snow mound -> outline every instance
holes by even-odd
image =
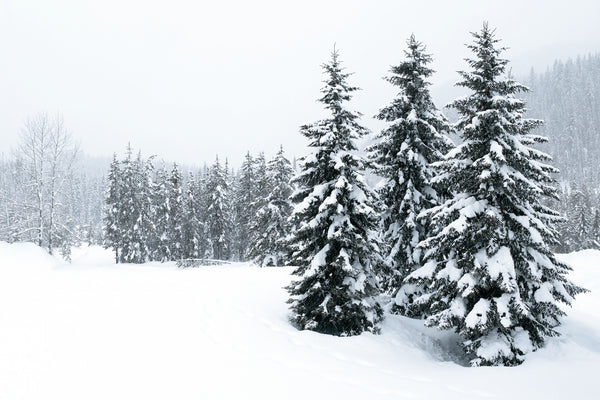
[[[574,267],[571,279],[593,291],[579,296],[560,330],[564,335],[550,340],[546,348],[530,354],[524,364],[514,368],[500,367],[465,368],[461,365],[455,335],[423,327],[422,321],[389,315],[382,325],[382,334],[340,338],[294,329],[288,322],[287,294],[284,288],[291,281],[290,268],[260,268],[247,264],[178,269],[173,264],[115,265],[110,252],[94,247],[73,250],[73,264],[68,264],[33,245],[0,243],[0,399],[262,399],[400,399],[559,398],[600,399],[600,388],[594,382],[600,363],[600,251],[589,251],[559,256]]]

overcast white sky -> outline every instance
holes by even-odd
[[[466,67],[462,59],[469,54],[463,45],[470,41],[469,31],[478,30],[484,20],[488,20],[510,51],[506,53],[516,74],[526,74],[532,66],[542,70],[555,59],[600,52],[600,0],[468,1],[271,1],[97,0],[0,0],[0,153],[14,147],[25,116],[40,112],[60,112],[86,154],[110,156],[115,150],[121,154],[128,141],[146,154],[157,154],[163,159],[195,164],[212,161],[217,153],[237,162],[247,150],[273,155],[280,143],[292,154],[302,154],[305,142],[297,127],[323,116],[317,100],[322,83],[320,64],[328,60],[335,41],[348,71],[355,72],[351,82],[364,89],[356,94],[353,106],[364,114],[363,124],[376,129],[371,116],[392,98],[394,91],[380,78],[402,58],[406,39],[413,31],[435,57],[434,95],[441,102],[449,101],[449,89],[458,76],[455,71]]]

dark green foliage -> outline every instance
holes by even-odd
[[[419,242],[428,236],[428,220],[417,218],[421,212],[439,203],[438,188],[434,188],[431,182],[434,172],[430,164],[439,160],[453,146],[447,135],[452,129],[444,116],[437,110],[430,96],[428,79],[434,72],[428,66],[432,60],[431,56],[425,52],[425,47],[415,39],[413,34],[407,42],[408,48],[405,52],[406,60],[398,65],[391,68],[392,75],[386,79],[400,91],[391,104],[380,111],[376,118],[387,122],[387,127],[380,132],[374,145],[369,149],[371,158],[376,166],[378,175],[385,179],[379,192],[384,209],[381,219],[381,227],[385,249],[385,258],[384,267],[379,274],[383,290],[393,294],[397,293],[404,278],[420,265],[421,251],[416,248]]]
[[[183,202],[182,221],[182,258],[187,259],[191,258],[196,259],[204,257],[204,253],[206,246],[206,236],[204,232],[204,225],[202,219],[203,215],[201,205],[201,185],[200,181],[191,172],[187,181],[187,185]]]
[[[503,49],[496,48],[494,33],[485,23],[481,32],[473,33],[474,43],[469,46],[475,57],[467,60],[471,72],[460,72],[462,79],[457,85],[469,88],[472,94],[451,103],[461,116],[456,126],[465,142],[451,151],[445,160],[435,164],[440,171],[434,182],[447,186],[455,196],[427,213],[433,224],[433,234],[418,246],[424,250],[423,266],[409,275],[405,281],[413,294],[413,298],[405,299],[409,308],[427,318],[427,324],[446,329],[454,329],[464,340],[463,345],[473,365],[513,365],[521,363],[523,354],[542,346],[546,337],[559,335],[556,329],[564,313],[557,303],[570,304],[574,296],[584,290],[567,281],[568,266],[556,259],[549,246],[556,242],[556,233],[552,226],[561,219],[557,213],[542,204],[542,199],[556,196],[551,175],[557,170],[544,163],[550,157],[530,146],[546,139],[529,133],[542,122],[523,118],[525,103],[514,96],[528,89],[509,78],[504,77],[508,61],[499,57]]]
[[[208,256],[220,260],[228,260],[231,254],[231,216],[230,207],[228,174],[227,167],[222,168],[218,158],[209,171],[206,186],[207,195],[206,214],[206,231],[210,246]]]
[[[235,234],[234,255],[239,261],[245,259],[249,243],[249,227],[255,211],[251,206],[255,199],[255,189],[256,185],[255,172],[255,163],[249,151],[245,157],[240,169],[239,175],[236,181],[234,203]]]
[[[119,252],[122,247],[121,216],[120,204],[121,194],[123,190],[121,179],[121,170],[115,153],[111,164],[108,177],[108,188],[105,203],[105,210],[104,223],[105,227],[104,240],[103,244],[105,248],[113,248],[115,252],[115,260],[118,264],[120,260],[120,256]]]
[[[251,239],[248,257],[261,266],[280,266],[287,250],[285,239],[290,232],[289,219],[292,212],[292,206],[289,198],[292,192],[290,180],[294,174],[290,163],[284,155],[282,147],[275,157],[269,162],[265,176],[265,182],[270,182],[270,192],[255,213],[250,225],[249,233]]]
[[[348,74],[342,72],[338,58],[338,53],[334,51],[331,62],[322,66],[327,76],[320,101],[330,113],[330,118],[302,127],[300,132],[308,138],[312,153],[301,160],[300,174],[294,179],[297,189],[291,197],[295,205],[292,221],[294,226],[289,241],[291,254],[288,264],[297,266],[293,273],[298,279],[289,285],[292,321],[299,328],[335,335],[355,335],[365,331],[376,331],[378,323],[382,317],[382,311],[375,298],[378,293],[378,284],[372,269],[379,260],[377,242],[373,231],[376,226],[377,216],[373,206],[373,194],[366,185],[363,174],[365,162],[357,153],[354,141],[365,134],[366,130],[357,122],[359,114],[348,110],[343,106],[351,99],[351,93],[358,89],[347,84]]]

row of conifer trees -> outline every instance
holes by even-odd
[[[550,246],[558,243],[555,224],[561,221],[559,214],[545,205],[545,200],[558,198],[552,174],[558,171],[547,163],[551,158],[533,147],[546,139],[531,132],[543,122],[525,118],[525,103],[515,96],[528,89],[511,78],[494,32],[485,24],[480,32],[473,33],[472,58],[466,59],[469,69],[461,72],[458,84],[471,93],[450,103],[460,117],[452,126],[434,104],[429,93],[432,58],[412,35],[403,62],[392,68],[388,81],[399,90],[395,99],[375,116],[387,124],[363,158],[355,142],[368,132],[359,123],[360,114],[346,108],[356,88],[348,83],[349,74],[341,67],[338,52],[334,51],[331,61],[323,66],[326,78],[320,100],[331,116],[301,128],[312,151],[300,161],[292,199],[295,205],[291,220],[293,228],[289,239],[290,255],[285,264],[295,265],[295,279],[289,286],[292,321],[298,328],[344,336],[377,331],[385,310],[426,321],[429,326],[453,330],[460,336],[466,359],[473,365],[515,365],[521,363],[525,354],[542,346],[547,338],[557,335],[561,317],[565,314],[559,303],[570,304],[575,295],[585,290],[567,280],[569,267],[555,258]],[[366,184],[365,173],[370,163],[381,180],[374,191]],[[452,131],[460,135],[462,143],[456,146],[447,138]]]
[[[559,193],[559,201],[555,201],[551,202],[552,206],[556,208],[565,219],[557,225],[559,243],[553,248],[560,253],[566,253],[589,249],[600,249],[600,192],[591,189],[585,184],[572,182],[565,186]]]
[[[141,263],[149,261],[172,261],[184,259],[252,260],[261,265],[280,265],[283,252],[283,243],[280,239],[286,235],[291,207],[290,201],[292,168],[282,149],[267,163],[263,154],[253,158],[248,152],[237,175],[231,171],[227,162],[223,165],[217,157],[213,165],[195,173],[189,172],[185,177],[176,163],[169,171],[164,165],[158,166],[152,157],[145,160],[139,153],[135,159],[132,155],[132,150],[128,148],[125,158],[119,161],[115,155],[109,171],[104,222],[104,245],[114,249],[117,262]]]

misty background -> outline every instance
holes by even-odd
[[[409,2],[405,1],[307,1],[294,3],[273,1],[224,1],[220,2],[109,0],[100,2],[68,0],[1,0],[0,5],[0,50],[4,56],[0,68],[0,153],[8,153],[16,144],[26,116],[42,112],[63,114],[64,122],[86,155],[106,157],[123,152],[128,142],[145,153],[194,166],[212,162],[217,154],[229,158],[236,167],[246,152],[274,154],[281,143],[291,156],[304,154],[305,140],[298,132],[299,125],[321,118],[323,111],[317,100],[323,79],[320,64],[327,60],[335,42],[347,70],[355,73],[350,82],[364,89],[356,94],[353,106],[364,114],[363,123],[374,131],[379,127],[371,117],[395,96],[392,86],[380,78],[388,74],[389,66],[402,60],[406,39],[413,32],[434,56],[433,94],[440,108],[460,92],[452,86],[458,78],[456,71],[467,67],[462,59],[468,55],[469,32],[478,30],[485,19],[496,28],[515,76],[526,78],[532,68],[541,73],[555,61],[599,51],[600,1],[454,1]]]

